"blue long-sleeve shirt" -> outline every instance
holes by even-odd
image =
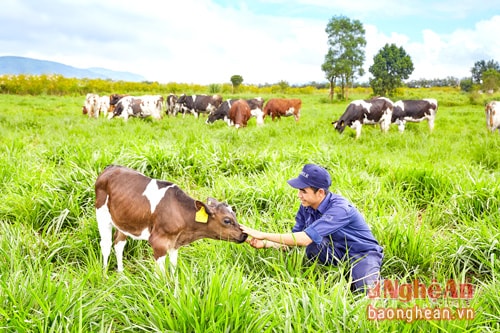
[[[310,207],[305,207],[301,205],[296,216],[296,223],[291,232],[297,232],[304,231],[313,241],[316,245],[327,244],[337,259],[342,259],[347,253],[350,258],[357,258],[370,251],[382,252],[382,249],[372,233],[364,218],[358,210],[348,201],[342,196],[329,192],[316,210]]]

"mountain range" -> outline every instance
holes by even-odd
[[[84,78],[91,79],[110,79],[114,81],[140,82],[146,79],[142,76],[134,73],[110,70],[108,69],[95,67],[89,68],[79,68],[56,62],[16,56],[0,56],[0,75],[9,74],[17,75],[22,74],[29,75],[58,74],[68,78],[76,78],[80,79]]]

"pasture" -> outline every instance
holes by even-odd
[[[483,105],[474,105],[430,95],[440,101],[434,132],[430,135],[427,123],[408,123],[405,132],[399,134],[395,125],[384,135],[378,127],[364,126],[358,141],[350,128],[339,136],[330,123],[341,115],[347,103],[328,103],[324,94],[297,96],[303,100],[300,123],[289,117],[273,122],[267,117],[263,126],[257,127],[253,117],[246,128],[236,130],[219,121],[209,125],[191,116],[155,120],[145,119],[90,119],[81,113],[84,96],[32,96],[0,95],[0,276],[0,330],[11,332],[497,332],[500,327],[500,134],[487,132]],[[239,223],[280,233],[291,230],[299,203],[296,192],[285,181],[297,175],[305,163],[323,164],[332,173],[332,190],[347,197],[361,210],[385,251],[382,275],[392,282],[446,286],[449,280],[474,286],[472,297],[453,297],[445,293],[440,297],[369,297],[351,293],[343,276],[345,267],[325,267],[305,262],[303,248],[284,252],[271,249],[255,250],[248,245],[203,239],[180,249],[176,276],[155,274],[151,247],[145,242],[129,240],[125,249],[125,272],[116,273],[116,261],[112,252],[108,273],[103,273],[94,205],[94,179],[109,164],[121,164],[138,170],[152,177],[173,181],[193,197],[205,201],[208,196],[227,201],[236,211]],[[431,309],[473,309],[473,319],[436,320],[371,319],[369,309],[406,310],[417,307]]]

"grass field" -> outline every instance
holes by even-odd
[[[440,103],[434,133],[430,134],[426,123],[410,124],[402,135],[394,125],[386,135],[374,126],[364,126],[359,140],[350,128],[339,136],[330,123],[341,115],[347,103],[329,103],[324,95],[292,96],[304,99],[300,122],[286,118],[257,127],[253,118],[247,128],[237,130],[220,121],[210,125],[191,116],[154,120],[89,119],[81,113],[84,96],[65,97],[0,95],[0,182],[0,331],[13,332],[496,332],[500,331],[500,134],[487,132],[483,105],[468,105],[466,97],[435,93]],[[377,299],[350,293],[344,277],[345,267],[326,267],[304,262],[303,248],[284,252],[213,240],[201,240],[180,249],[177,276],[157,276],[151,250],[147,242],[129,241],[125,250],[125,273],[115,272],[116,262],[112,252],[109,272],[103,273],[94,208],[94,179],[109,164],[123,164],[155,177],[175,182],[193,197],[204,201],[209,195],[233,205],[240,223],[268,231],[289,232],[299,203],[296,191],[287,185],[286,180],[297,175],[304,163],[318,163],[329,169],[333,180],[331,190],[347,197],[361,210],[385,251],[382,275],[389,281],[407,284],[417,280],[428,292],[432,286],[447,286],[449,280],[475,288],[472,296],[452,298],[448,293],[438,297],[381,297]],[[473,318],[446,320],[372,318],[370,311],[390,316],[392,311],[418,309],[451,309],[457,316],[462,309],[472,310]]]

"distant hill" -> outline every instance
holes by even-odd
[[[145,78],[140,75],[128,72],[115,71],[103,68],[88,68],[86,69],[78,68],[56,62],[15,56],[0,56],[0,75],[8,74],[12,74],[16,75],[21,74],[31,75],[52,74],[58,74],[68,78],[106,79],[117,81],[138,82],[145,81]]]

